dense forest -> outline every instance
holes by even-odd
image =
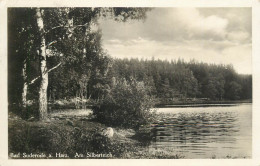
[[[62,66],[50,73],[49,77],[48,100],[69,99],[77,97],[88,99],[92,99],[96,100],[101,99],[107,94],[109,93],[110,89],[117,80],[125,80],[129,82],[132,78],[142,83],[149,88],[150,94],[162,100],[172,100],[176,99],[189,100],[196,98],[201,98],[204,100],[212,100],[216,101],[227,100],[252,99],[252,76],[237,74],[231,65],[223,65],[209,64],[195,61],[185,62],[183,60],[179,59],[175,61],[150,60],[128,59],[114,59],[106,55],[104,55],[92,60],[78,61],[74,63],[69,63]],[[28,97],[29,100],[33,100],[37,94],[37,89],[34,84],[29,90]],[[37,72],[37,68],[31,65],[32,71]],[[93,65],[87,63],[93,61]],[[52,63],[56,63],[53,59]]]
[[[125,60],[116,59],[111,71],[116,78],[125,78],[127,81],[133,77],[139,81],[143,81],[145,85],[150,86],[152,94],[160,98],[207,98],[213,100],[221,100],[225,99],[229,100],[248,99],[252,98],[252,79],[251,75],[238,75],[231,65],[223,65],[209,64],[195,61],[185,62],[180,59],[173,61],[152,60],[124,59]]]
[[[130,81],[134,79],[142,83],[150,89],[150,94],[162,100],[182,99],[185,100],[193,98],[203,98],[207,100],[227,100],[252,99],[252,75],[243,75],[237,74],[231,65],[219,65],[195,62],[194,60],[187,63],[180,59],[175,61],[149,60],[127,59],[113,59],[105,56],[98,60],[103,68],[97,68],[101,65],[95,65],[91,73],[93,74],[83,73],[79,78],[78,73],[74,67],[60,69],[53,72],[50,76],[50,78],[63,78],[59,81],[50,82],[49,97],[58,99],[78,97],[82,95],[87,98],[99,99],[108,93],[111,87],[118,80],[123,80]],[[80,67],[76,64],[72,66]],[[69,73],[68,75],[64,75],[64,73]]]

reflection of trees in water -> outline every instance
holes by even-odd
[[[158,142],[183,143],[183,144],[190,143],[207,143],[216,142],[231,143],[236,141],[235,137],[239,130],[239,126],[236,124],[237,120],[237,115],[233,112],[226,112],[216,113],[212,112],[208,113],[206,112],[200,113],[202,112],[184,113],[172,114],[167,114],[161,117],[160,122],[155,125],[152,131],[153,141]]]

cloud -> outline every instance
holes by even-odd
[[[213,14],[220,16],[218,17],[226,18],[228,21],[227,30],[228,32],[237,31],[247,31],[250,36],[252,32],[252,15],[251,8],[243,7],[237,7],[235,8],[197,8],[200,12],[201,14],[205,16],[209,16]]]
[[[229,24],[229,19],[221,17],[213,14],[205,16],[201,14],[199,9],[193,8],[156,8],[148,13],[145,22],[139,21],[130,21],[130,23],[126,23],[118,22],[111,20],[100,20],[100,23],[103,28],[104,34],[108,35],[108,38],[130,39],[139,37],[139,36],[153,40],[169,41],[174,40],[198,39],[211,40],[221,40],[225,39],[227,33],[227,28]],[[118,33],[113,33],[116,31]]]
[[[178,20],[181,24],[187,28],[188,33],[189,33],[195,36],[205,36],[205,34],[209,35],[213,35],[211,36],[214,37],[224,38],[224,37],[226,33],[226,29],[228,22],[228,20],[214,15],[211,15],[206,17],[200,14],[198,9],[192,8],[189,8],[185,9],[177,9],[176,15],[178,19]]]
[[[121,58],[130,58],[128,57],[149,59],[154,58],[173,60],[178,58],[182,58],[187,61],[193,59],[209,63],[216,63],[231,64],[241,73],[251,73],[251,33],[251,8],[156,8],[147,14],[147,18],[144,22],[132,20],[126,23],[118,22],[111,20],[99,20],[103,33],[103,43],[105,48],[111,56]]]
[[[227,34],[227,38],[231,41],[236,42],[242,42],[250,40],[251,42],[251,36],[248,32],[242,31],[233,31]]]

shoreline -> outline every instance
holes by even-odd
[[[154,108],[188,108],[193,107],[191,108],[196,107],[226,107],[235,106],[243,104],[253,104],[251,103],[242,103],[226,104],[199,104],[195,103],[197,104],[185,104],[181,105],[183,104],[175,105],[160,105],[157,107]]]
[[[163,108],[174,107],[172,108],[179,107],[206,107],[225,106],[233,106],[239,104],[245,104],[249,103],[253,104],[252,99],[238,100],[220,100],[222,101],[216,100],[202,100],[198,98],[196,98],[192,100],[187,101],[179,100],[180,99],[173,101],[167,101],[167,99],[158,99],[157,97],[158,102],[155,104],[155,108]],[[48,106],[51,109],[49,110],[55,109],[53,110],[60,109],[83,109],[81,108],[77,108],[77,106],[72,102],[70,102],[66,100],[58,100],[54,103],[49,103]],[[91,109],[93,106],[94,105],[90,102],[89,104],[85,104],[84,107],[86,109]]]
[[[163,108],[174,107],[172,108],[179,107],[209,107],[226,106],[234,106],[240,104],[253,104],[252,99],[248,99],[246,100],[238,100],[230,101],[232,100],[215,101],[188,101],[190,102],[179,101],[160,103],[155,105],[155,108]]]

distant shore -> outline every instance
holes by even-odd
[[[181,99],[170,100],[164,99],[157,99],[157,103],[155,105],[156,108],[167,107],[204,107],[217,106],[232,106],[237,104],[248,103],[252,103],[252,99],[240,100],[210,100],[198,98],[193,98],[195,99],[185,99],[187,100]],[[50,104],[49,103],[49,107],[53,109],[77,109],[76,105],[72,102],[65,100],[59,100],[55,102]],[[85,103],[83,107],[91,109],[92,105],[93,105],[91,101],[90,103]]]
[[[208,106],[206,107],[215,106],[232,106],[238,104],[248,103],[252,103],[252,99],[240,100],[220,100],[222,101],[207,100],[205,101],[197,99],[192,100],[194,101],[161,101],[157,104],[156,105],[157,108],[162,107],[201,107]]]

